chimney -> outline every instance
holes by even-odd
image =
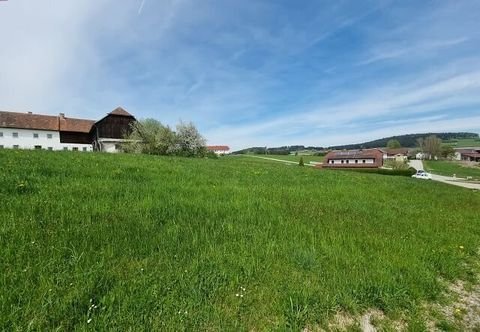
[[[31,115],[33,113],[30,111],[26,113],[29,114]]]
[[[65,118],[65,114],[63,113],[59,113],[60,118],[63,118],[61,119]]]

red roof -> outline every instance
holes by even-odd
[[[207,149],[211,151],[228,151],[230,150],[229,146],[216,145],[214,146],[207,146]]]
[[[0,127],[8,128],[27,129],[58,131],[64,131],[88,133],[95,122],[91,120],[69,118],[65,117],[62,115],[56,116],[35,114],[31,113],[3,112],[0,112]]]
[[[329,168],[380,168],[383,164],[383,152],[378,149],[366,149],[364,150],[333,151],[329,152],[325,157],[324,162],[322,167]],[[361,162],[356,163],[344,163],[336,164],[338,163],[331,164],[330,161],[333,160],[362,160],[364,159],[371,159],[375,160],[373,164],[369,164]]]

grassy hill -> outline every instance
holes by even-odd
[[[438,183],[370,174],[327,171],[259,161],[246,157],[228,157],[217,160],[202,160],[145,156],[2,150],[0,154],[0,270],[0,330],[169,330],[300,330],[306,327],[326,326],[336,312],[360,313],[370,308],[378,308],[392,318],[406,312],[405,323],[415,331],[425,327],[422,311],[424,302],[438,299],[445,287],[440,280],[472,279],[474,262],[478,262],[480,193]]]

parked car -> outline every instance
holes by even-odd
[[[412,178],[422,179],[427,180],[432,180],[432,176],[431,174],[426,172],[422,170],[417,170],[417,173],[413,175],[412,174]]]

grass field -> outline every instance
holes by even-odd
[[[309,163],[310,161],[321,162],[323,161],[324,157],[325,156],[319,156],[307,155],[303,156],[287,155],[277,155],[270,154],[266,155],[258,155],[258,156],[283,160],[290,161],[299,162],[301,157],[303,157],[304,163]]]
[[[468,139],[459,139],[447,141],[444,141],[443,144],[448,145],[449,145],[455,148],[470,147],[480,147],[480,139],[477,139],[472,138]]]
[[[326,171],[232,157],[209,160],[87,153],[2,150],[0,154],[0,270],[0,330],[225,330],[300,330],[306,327],[326,326],[336,312],[360,313],[374,307],[394,318],[404,312],[406,323],[412,331],[424,329],[423,302],[437,300],[445,288],[439,280],[474,279],[480,239],[480,193],[439,183],[362,173]]]
[[[424,163],[426,170],[435,174],[443,175],[448,176],[453,176],[454,173],[458,177],[472,177],[473,179],[480,180],[480,167],[467,167],[463,165],[459,162],[451,161],[429,161],[425,160]]]

